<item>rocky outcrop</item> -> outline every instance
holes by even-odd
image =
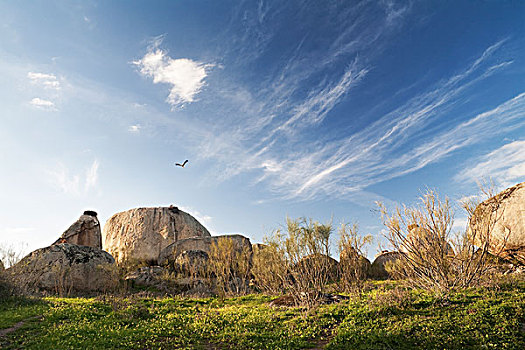
[[[163,266],[172,266],[180,254],[185,251],[202,251],[210,255],[212,245],[220,246],[222,240],[224,242],[231,240],[236,251],[240,252],[246,249],[251,253],[252,251],[250,240],[242,235],[235,234],[233,235],[228,235],[208,237],[194,237],[180,240],[173,243],[161,251],[159,258],[159,264]]]
[[[210,237],[208,230],[189,214],[182,211],[173,206],[171,207],[145,208],[137,208],[115,214],[106,222],[103,232],[104,248],[113,255],[118,263],[126,261],[147,261],[156,263],[162,250],[175,242],[192,237]]]
[[[489,232],[491,236],[489,243],[489,252],[502,258],[522,264],[525,264],[525,181],[503,191],[478,205],[475,210],[469,224],[469,233],[473,240],[475,245],[482,246],[485,238]]]
[[[100,224],[97,218],[97,213],[93,211],[85,211],[76,222],[71,225],[54,244],[66,243],[92,247],[102,249],[102,238]]]
[[[61,294],[99,292],[103,292],[113,289],[118,284],[118,278],[115,267],[115,261],[111,255],[104,251],[92,247],[69,244],[58,244],[36,250],[25,257],[18,263],[6,270],[9,278],[15,286],[24,291],[37,292],[43,291]]]
[[[370,272],[370,277],[377,279],[387,279],[392,277],[388,271],[387,266],[394,263],[403,257],[404,253],[400,252],[392,252],[384,251],[380,254],[379,254],[371,265]]]

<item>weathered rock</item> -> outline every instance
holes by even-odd
[[[213,244],[220,245],[220,241],[225,240],[231,240],[234,245],[234,249],[239,252],[246,250],[251,254],[252,250],[251,244],[249,239],[241,235],[236,234],[234,235],[230,235],[203,237],[194,237],[180,240],[173,243],[161,251],[159,258],[159,264],[163,266],[172,266],[179,255],[184,251],[195,251],[200,250],[210,255],[211,248]]]
[[[81,215],[79,219],[68,228],[54,244],[67,243],[98,248],[98,249],[102,249],[102,238],[100,224],[97,218],[97,213],[93,211],[85,211],[83,215]]]
[[[73,292],[81,293],[88,292],[107,291],[113,289],[118,282],[115,267],[115,261],[109,253],[93,247],[67,244],[54,245],[36,250],[25,257],[18,263],[6,270],[8,276],[14,285],[23,290],[34,291],[44,291],[62,294]]]
[[[142,267],[130,273],[125,276],[125,280],[129,282],[133,287],[153,287],[159,290],[164,290],[166,286],[162,278],[166,271],[163,267],[157,266],[152,266],[150,267]]]
[[[104,242],[104,248],[113,255],[118,263],[126,261],[148,261],[154,263],[158,262],[161,251],[174,242],[191,237],[203,237],[210,236],[208,230],[189,214],[182,211],[175,207],[161,207],[157,208],[137,208],[115,214],[106,222],[103,232]]]
[[[0,259],[0,272],[4,270],[5,268],[3,263]]]
[[[207,265],[209,260],[209,255],[205,251],[199,250],[186,250],[179,254],[175,260],[175,269],[180,273],[187,276],[204,276],[206,272]]]
[[[491,237],[488,249],[490,253],[496,255],[505,259],[517,262],[521,264],[525,264],[525,181],[516,185],[506,189],[495,196],[479,204],[475,210],[469,224],[469,233],[474,241],[473,243],[479,246],[483,246],[483,240],[490,231]]]
[[[392,277],[388,271],[387,272],[386,266],[390,263],[392,264],[399,260],[405,254],[401,252],[391,252],[385,251],[378,255],[372,264],[370,270],[370,277],[377,279],[387,279]]]
[[[353,269],[357,266],[357,270],[355,270],[363,279],[369,276],[371,265],[370,261],[365,257],[361,255],[353,248],[347,248],[341,252],[340,256],[339,267],[342,273],[349,268]]]

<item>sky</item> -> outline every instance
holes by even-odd
[[[500,189],[525,181],[525,2],[515,1],[53,1],[0,1],[0,245],[22,247],[28,252],[49,245],[87,209],[97,211],[102,224],[115,213],[137,207],[175,205],[193,215],[214,234],[242,233],[256,243],[284,224],[286,217],[306,217],[338,226],[343,222],[358,223],[360,233],[375,236],[367,251],[370,258],[384,245],[384,229],[375,203],[379,201],[390,207],[402,204],[413,205],[428,187],[455,203],[456,229],[463,229],[467,219],[457,204],[460,199],[477,194],[479,180],[491,177]],[[188,159],[185,169],[173,165]]]

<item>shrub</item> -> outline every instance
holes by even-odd
[[[27,247],[27,243],[20,243],[18,248],[13,245],[0,245],[0,260],[6,268],[8,268],[14,265],[22,259],[25,255]]]
[[[267,293],[275,295],[286,292],[282,281],[286,278],[287,272],[286,260],[282,252],[277,243],[266,240],[266,245],[253,250],[253,264],[251,272],[253,276],[256,287],[260,290]]]
[[[218,291],[221,296],[246,294],[248,292],[252,250],[247,247],[239,247],[237,243],[231,238],[224,238],[212,244],[209,255],[209,271],[210,277],[215,278]]]
[[[273,265],[279,263],[281,267],[277,268],[276,275],[279,279],[282,286],[282,292],[290,293],[296,303],[310,307],[316,305],[322,297],[327,283],[330,279],[330,272],[334,266],[334,261],[330,256],[330,238],[333,232],[332,224],[321,224],[315,221],[303,218],[294,220],[287,217],[286,231],[276,230],[267,240],[275,255]]]
[[[372,242],[372,235],[360,236],[358,233],[358,227],[356,223],[351,226],[343,223],[338,231],[339,235],[339,240],[338,245],[340,256],[340,261],[339,266],[340,276],[339,285],[342,290],[347,291],[354,291],[361,288],[368,275],[370,267],[370,263],[364,256],[363,250],[366,245]]]
[[[414,207],[398,206],[391,215],[383,204],[379,203],[380,209],[384,223],[388,230],[386,237],[395,250],[407,253],[400,256],[399,261],[391,267],[394,273],[403,278],[410,284],[428,290],[440,293],[444,293],[457,288],[465,288],[477,284],[488,268],[487,251],[495,218],[490,218],[478,232],[465,231],[457,234],[455,238],[451,234],[454,214],[448,198],[441,200],[436,192],[429,190],[420,197],[420,204]],[[472,234],[482,238],[483,245],[479,248],[473,245]]]

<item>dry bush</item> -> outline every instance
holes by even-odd
[[[267,240],[270,247],[274,247],[275,260],[273,264],[280,264],[275,273],[281,284],[283,293],[290,293],[296,304],[304,305],[310,307],[316,305],[322,297],[327,283],[333,278],[334,261],[330,256],[330,238],[333,232],[332,224],[322,224],[303,218],[294,220],[287,217],[286,231],[276,230]]]
[[[14,294],[14,289],[10,282],[9,281],[6,274],[3,270],[0,270],[0,302]]]
[[[275,242],[270,242],[266,240],[265,242],[266,246],[264,248],[254,249],[253,256],[253,265],[251,271],[254,279],[255,285],[258,289],[272,295],[277,295],[285,292],[283,283],[282,282],[287,273],[286,268],[286,261],[277,243]]]
[[[439,293],[443,293],[458,288],[466,288],[476,284],[485,272],[487,267],[487,250],[496,218],[491,216],[477,232],[472,232],[468,230],[453,237],[451,233],[454,214],[448,198],[441,200],[436,192],[429,190],[420,197],[420,204],[414,207],[398,206],[391,215],[383,204],[379,203],[383,221],[388,230],[386,237],[394,249],[405,253],[397,263],[390,267],[393,274],[403,278],[411,285]],[[480,237],[483,243],[481,247],[474,246],[473,235]]]
[[[120,267],[115,264],[103,264],[105,265],[99,264],[101,265],[97,265],[96,269],[107,276],[108,276],[106,283],[100,288],[102,288],[101,292],[105,293],[112,292],[118,292],[122,293],[126,291],[126,286],[123,281],[124,279],[123,271]]]
[[[71,268],[69,266],[65,266],[60,264],[53,265],[51,270],[54,274],[55,279],[54,280],[54,289],[56,294],[61,297],[68,296],[70,295],[73,289],[73,283],[70,272]]]
[[[338,231],[339,237],[338,246],[340,257],[339,269],[340,273],[339,288],[346,292],[360,290],[368,275],[370,262],[364,256],[364,247],[372,242],[372,235],[367,235],[363,236],[359,235],[357,224],[349,225],[343,223]]]
[[[494,197],[495,193],[495,184],[490,180],[478,183],[481,194],[475,197],[470,197],[462,201],[462,206],[468,216],[468,224],[466,230],[462,233],[458,233],[452,241],[456,252],[455,260],[458,267],[462,272],[463,278],[461,287],[466,287],[479,284],[483,278],[493,274],[496,270],[496,266],[501,264],[501,259],[497,257],[505,250],[506,242],[511,232],[510,228],[507,228],[507,232],[505,236],[498,244],[494,244],[494,238],[492,233],[496,224],[501,217],[501,213],[497,212],[499,204],[495,201],[487,203],[490,207],[489,216],[474,216],[475,210],[480,203],[479,198],[486,199]],[[493,250],[489,254],[489,249]]]
[[[249,287],[249,282],[252,250],[247,247],[241,247],[231,238],[219,239],[218,242],[212,244],[209,255],[209,274],[211,278],[215,278],[219,295],[224,296],[247,294]]]
[[[6,269],[14,265],[22,259],[26,254],[25,254],[27,247],[27,243],[20,243],[17,247],[13,245],[0,245],[0,261],[2,261]]]

